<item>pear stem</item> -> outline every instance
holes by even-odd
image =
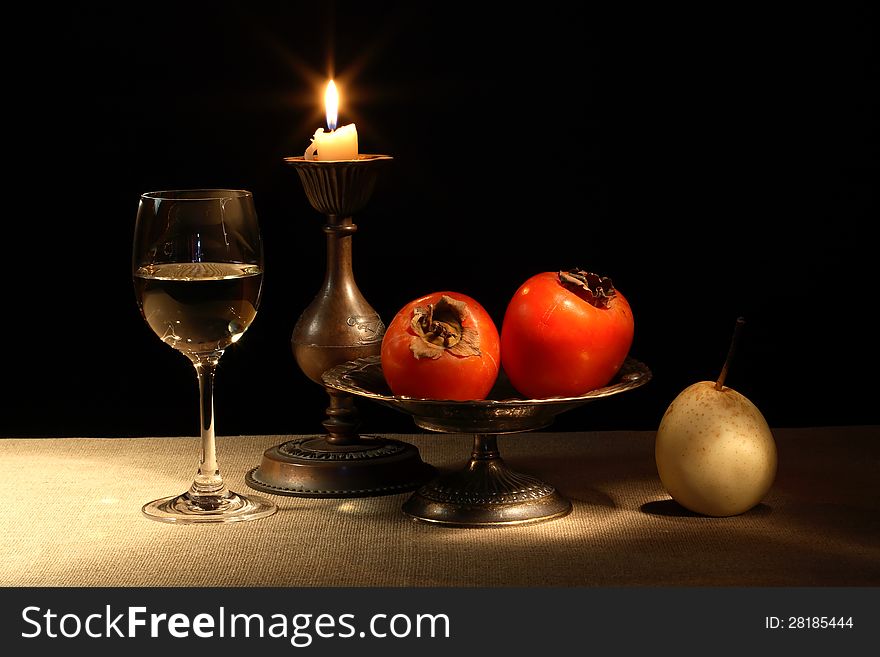
[[[745,323],[744,317],[739,317],[736,321],[735,329],[731,341],[729,350],[723,367],[715,385],[715,390],[720,391],[723,389],[724,383],[737,346],[742,327]]]

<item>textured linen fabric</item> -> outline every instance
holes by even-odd
[[[574,504],[567,517],[540,524],[489,529],[446,528],[413,521],[399,509],[410,493],[371,498],[327,500],[272,496],[281,508],[275,516],[257,521],[224,525],[174,526],[147,520],[139,510],[146,501],[186,490],[197,467],[198,438],[42,439],[0,439],[0,484],[6,509],[0,514],[0,586],[269,586],[448,587],[481,586],[877,586],[880,579],[880,426],[773,430],[779,452],[779,470],[773,487],[763,503],[739,517],[713,518],[692,515],[670,500],[658,478],[653,456],[655,432],[530,433],[499,437],[499,448],[509,467],[547,480]],[[291,438],[282,436],[239,436],[218,438],[218,462],[231,489],[251,493],[242,476],[259,462],[263,450]],[[424,460],[445,471],[465,465],[473,438],[467,435],[417,434],[393,436],[418,446]]]

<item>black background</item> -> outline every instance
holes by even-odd
[[[558,430],[654,429],[670,400],[689,383],[718,376],[737,316],[748,322],[728,383],[758,404],[772,427],[877,423],[875,248],[866,227],[876,220],[876,71],[870,63],[874,15],[864,6],[835,3],[827,7],[701,6],[607,11],[548,1],[517,9],[511,3],[305,2],[94,4],[20,10],[4,19],[5,136],[2,436],[83,436],[196,435],[197,389],[190,362],[157,340],[137,312],[130,276],[130,246],[139,193],[160,189],[229,186],[253,191],[268,257],[263,303],[254,326],[222,360],[216,387],[219,434],[319,432],[327,397],[299,371],[288,347],[293,324],[320,287],[325,262],[321,218],[307,203],[298,176],[281,158],[302,153],[315,129],[323,125],[322,86],[333,73],[343,89],[341,123],[356,122],[362,151],[394,155],[369,206],[355,218],[354,268],[360,289],[386,322],[410,299],[441,288],[465,292],[480,301],[500,325],[507,302],[520,283],[534,273],[577,265],[611,277],[633,306],[637,331],[631,354],[650,365],[655,379],[637,391],[572,411],[556,421]],[[360,401],[365,431],[417,431],[409,417]]]

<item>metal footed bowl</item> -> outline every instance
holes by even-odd
[[[324,373],[323,378],[326,385],[361,397],[365,397],[411,415],[418,426],[431,431],[454,433],[506,434],[536,430],[549,426],[557,415],[592,401],[637,388],[647,383],[651,377],[649,367],[634,359],[628,358],[616,376],[609,385],[576,397],[557,397],[538,399],[526,399],[519,396],[502,372],[486,400],[459,401],[412,398],[393,395],[385,381],[379,355],[354,360],[335,367]]]
[[[402,507],[403,512],[416,520],[432,524],[456,527],[489,528],[542,522],[563,517],[573,509],[571,503],[552,486],[530,475],[513,471],[504,463],[497,445],[497,434],[517,433],[543,428],[552,423],[556,415],[589,402],[640,387],[651,379],[651,371],[639,361],[628,359],[610,385],[577,397],[558,397],[542,399],[522,399],[502,373],[487,400],[462,401],[419,399],[392,395],[384,378],[379,355],[357,359],[337,366],[324,373],[323,380],[328,387],[372,400],[411,415],[419,427],[437,432],[474,434],[474,443],[468,463],[462,470],[441,475],[417,489]]]
[[[525,399],[519,397],[502,371],[488,399],[468,401],[411,398],[392,395],[385,381],[380,356],[369,356],[338,365],[324,373],[323,380],[328,387],[370,399],[412,416],[417,426],[431,431],[474,434],[474,445],[467,465],[459,471],[440,475],[415,491],[402,507],[403,512],[415,520],[450,527],[502,527],[540,522],[561,518],[571,512],[572,504],[552,486],[532,476],[512,471],[500,456],[497,434],[531,431],[548,426],[557,415],[592,401],[640,387],[651,379],[651,371],[639,361],[629,358],[609,385],[576,397],[553,397],[545,399]]]

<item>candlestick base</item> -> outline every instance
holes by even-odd
[[[298,437],[265,450],[260,465],[248,472],[245,478],[248,486],[259,491],[288,496],[337,498],[379,496],[414,490],[436,475],[435,469],[422,461],[416,447],[404,442],[372,435],[362,436],[357,433],[358,415],[352,395],[332,388],[325,388],[330,398],[330,405],[326,410],[327,418],[322,422],[328,434]]]
[[[260,491],[280,495],[316,498],[336,498],[381,496],[414,490],[435,475],[434,469],[421,460],[418,450],[412,445],[400,441],[370,435],[359,437],[359,443],[351,445],[335,445],[327,441],[325,436],[313,436],[299,437],[268,449],[264,454],[261,464],[247,473],[245,479],[248,486]]]

